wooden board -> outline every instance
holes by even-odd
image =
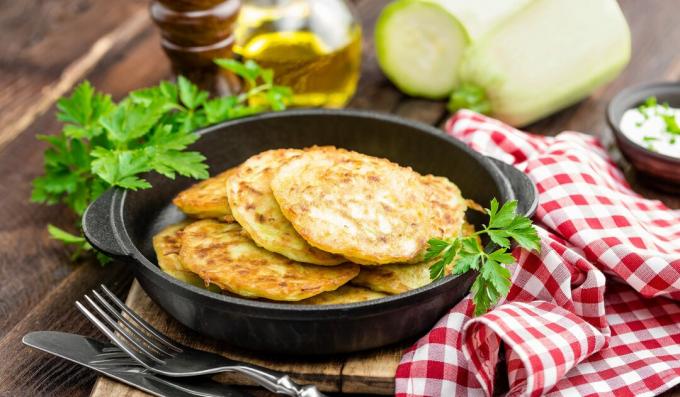
[[[288,374],[297,382],[315,384],[321,391],[328,392],[389,395],[394,393],[394,375],[401,356],[407,345],[389,347],[361,353],[325,358],[298,359],[272,358],[262,354],[254,354],[229,347],[215,340],[202,336],[180,324],[168,315],[148,297],[136,280],[132,284],[126,303],[150,323],[174,340],[196,348],[215,352],[232,359],[256,364]],[[100,378],[93,389],[91,397],[127,396],[146,396],[143,392],[137,391],[123,384],[104,378]],[[254,385],[247,379],[235,374],[220,374],[214,378],[224,384],[243,385]]]

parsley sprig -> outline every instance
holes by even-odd
[[[225,59],[215,61],[218,65],[230,70],[244,79],[246,91],[239,95],[214,98],[180,75],[175,83],[164,81],[156,86],[134,91],[116,104],[109,95],[97,91],[86,81],[77,86],[69,97],[62,98],[57,103],[57,117],[64,125],[61,132],[53,135],[39,135],[38,139],[47,142],[48,146],[44,154],[44,174],[33,180],[32,201],[51,205],[63,203],[80,217],[89,204],[110,187],[115,186],[133,190],[149,188],[151,184],[139,175],[153,170],[173,180],[178,175],[202,179],[209,177],[203,154],[185,149],[200,137],[194,131],[208,125],[269,110],[284,110],[291,96],[291,89],[273,84],[273,71],[261,68],[253,61],[241,62]],[[74,258],[92,249],[81,234],[75,235],[49,224],[48,231],[53,238],[75,247]]]
[[[425,261],[432,261],[439,258],[430,268],[430,278],[434,281],[445,276],[449,271],[455,275],[461,275],[473,269],[479,273],[471,289],[476,316],[485,313],[504,296],[508,293],[511,283],[509,270],[504,266],[514,262],[514,258],[509,252],[512,240],[524,249],[540,251],[540,240],[529,218],[516,214],[517,200],[509,201],[499,208],[499,202],[494,198],[490,204],[490,208],[485,210],[489,217],[489,224],[482,229],[470,235],[449,240],[433,239],[428,241],[429,246],[426,252]],[[480,238],[483,234],[489,238],[489,242],[483,249],[480,243]],[[453,262],[453,269],[449,268]]]

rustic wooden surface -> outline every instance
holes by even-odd
[[[54,100],[83,78],[89,79],[99,88],[119,98],[131,89],[153,84],[169,75],[169,67],[160,49],[158,36],[147,15],[147,2],[139,0],[67,0],[51,1],[31,0],[0,1],[0,84],[0,220],[0,336],[0,396],[87,396],[96,380],[92,372],[22,346],[19,339],[28,331],[50,329],[93,335],[97,334],[74,309],[73,301],[98,284],[104,283],[124,297],[132,281],[129,271],[116,263],[103,269],[96,263],[69,264],[67,251],[58,243],[48,239],[45,229],[47,223],[68,227],[74,220],[64,208],[29,204],[30,180],[41,173],[43,144],[35,140],[35,134],[58,131],[59,125],[54,118]],[[583,131],[600,137],[626,172],[634,188],[645,196],[660,199],[673,208],[680,208],[680,197],[660,193],[642,186],[614,146],[604,118],[604,107],[615,93],[629,85],[658,80],[678,80],[680,76],[680,53],[676,50],[680,37],[680,26],[677,22],[678,0],[620,0],[633,34],[633,60],[619,78],[580,103],[530,127],[533,132],[551,134],[567,129]],[[386,0],[358,0],[357,4],[365,29],[363,72],[360,86],[351,106],[389,112],[437,125],[446,118],[443,103],[410,98],[399,93],[381,74],[373,57],[371,25]],[[680,396],[680,388],[665,395]],[[256,395],[267,395],[256,390]]]

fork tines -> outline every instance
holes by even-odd
[[[102,284],[99,292],[93,289],[91,295],[85,295],[84,299],[93,311],[77,300],[76,307],[121,350],[100,354],[98,364],[115,362],[124,359],[120,354],[124,354],[143,365],[164,364],[166,359],[174,356],[183,350],[167,338],[127,306]]]

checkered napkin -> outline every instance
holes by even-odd
[[[653,396],[680,383],[680,211],[670,210],[660,202],[642,198],[632,191],[601,145],[595,138],[577,132],[564,132],[553,138],[527,134],[496,121],[469,111],[460,111],[446,123],[446,131],[480,152],[514,165],[523,171],[536,183],[539,193],[539,206],[534,220],[543,244],[540,255],[516,249],[513,253],[517,261],[512,270],[512,286],[506,299],[485,315],[473,318],[470,297],[460,302],[404,355],[396,373],[396,395],[401,396],[492,396],[497,378],[507,377],[510,396],[582,396],[586,395]]]

